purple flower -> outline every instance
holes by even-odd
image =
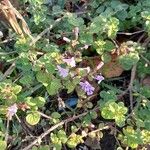
[[[74,57],[68,59],[64,59],[62,60],[68,64],[66,65],[72,66],[70,67],[75,67],[76,65]]]
[[[81,82],[79,83],[83,91],[84,90],[87,94],[88,95],[92,95],[95,89],[88,81],[84,81],[86,82]]]
[[[13,106],[8,107],[7,116],[9,119],[10,121],[12,119],[12,115],[13,117],[17,112],[18,108],[16,104],[11,105]]]
[[[64,78],[68,76],[69,70],[70,69],[65,69],[58,65],[57,64],[58,71],[60,76]]]
[[[103,79],[104,81],[104,77],[102,75],[99,75],[95,76],[94,80],[95,78],[98,82],[99,85]]]

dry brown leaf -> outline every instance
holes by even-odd
[[[142,82],[143,85],[146,86],[150,86],[150,76],[148,76],[144,78]]]
[[[106,64],[105,64],[102,69],[102,74],[106,77],[104,78],[109,78],[116,77],[120,76],[124,70],[123,69],[119,63],[117,62],[111,62]]]
[[[85,144],[94,150],[99,149],[100,150],[101,149],[99,141],[99,139],[95,138],[91,139],[93,138],[87,137],[86,142],[85,140]]]
[[[31,34],[27,24],[26,23],[23,17],[22,16],[10,2],[9,0],[4,0],[0,2],[0,9],[5,16],[8,21],[17,34],[18,34],[22,37],[26,36],[25,35],[25,34],[31,37],[31,35],[29,34]],[[22,28],[20,26],[17,20],[17,19],[21,20]]]

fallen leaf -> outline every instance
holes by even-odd
[[[93,139],[89,137],[88,137],[85,142],[85,144],[94,150],[95,148],[95,150],[98,149],[100,150],[101,149],[100,144],[98,139],[94,138]]]
[[[109,62],[111,63],[104,64],[103,68],[102,69],[102,73],[105,78],[109,78],[116,77],[120,76],[123,72],[124,71],[120,64],[117,62]]]
[[[143,85],[146,86],[150,86],[150,76],[148,76],[144,78],[142,82]]]

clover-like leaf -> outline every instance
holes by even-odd
[[[102,106],[101,114],[103,118],[108,119],[115,119],[117,125],[119,126],[123,126],[125,121],[125,114],[127,113],[127,109],[122,102],[119,102],[117,105],[117,103],[113,101],[111,101],[107,102],[104,106],[103,108]]]
[[[0,146],[1,150],[6,150],[7,145],[6,141],[0,140]]]
[[[70,136],[70,137],[67,142],[68,147],[71,148],[75,148],[78,144],[83,142],[82,136],[78,135],[74,133]]]
[[[17,94],[21,92],[22,88],[22,87],[18,85],[14,85],[12,88],[12,92],[15,94]]]
[[[63,130],[59,130],[57,134],[57,136],[64,145],[66,143],[68,138],[67,137],[66,132]]]
[[[53,112],[51,115],[52,118],[58,119],[62,116],[57,112]]]
[[[38,112],[34,111],[32,112],[30,112],[26,117],[27,124],[28,123],[31,125],[35,125],[39,123],[40,119],[40,114]]]
[[[64,84],[67,90],[68,90],[67,93],[69,93],[73,92],[76,86],[77,85],[72,84],[74,83],[72,82],[68,80],[67,82],[66,80]]]
[[[119,57],[119,62],[124,69],[127,70],[131,69],[133,65],[135,65],[139,60],[139,54],[136,52],[132,53],[131,51],[131,53],[122,55]]]
[[[47,85],[51,82],[52,78],[51,80],[51,75],[48,73],[41,71],[39,71],[36,75],[37,80],[43,84],[45,86],[49,86]]]
[[[58,93],[60,88],[62,88],[61,80],[59,79],[55,79],[53,80],[52,80],[50,84],[46,87],[47,91],[49,94],[50,95],[54,95]]]
[[[39,97],[34,98],[35,103],[36,101],[36,106],[39,107],[43,107],[45,103],[45,99],[44,98],[39,96]]]

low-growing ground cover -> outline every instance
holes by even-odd
[[[0,3],[0,103],[0,150],[19,150],[64,150],[75,149],[80,150],[84,149],[113,150],[135,149],[142,150],[150,149],[150,54],[150,49],[149,45],[150,39],[150,0],[73,0],[1,0]]]

